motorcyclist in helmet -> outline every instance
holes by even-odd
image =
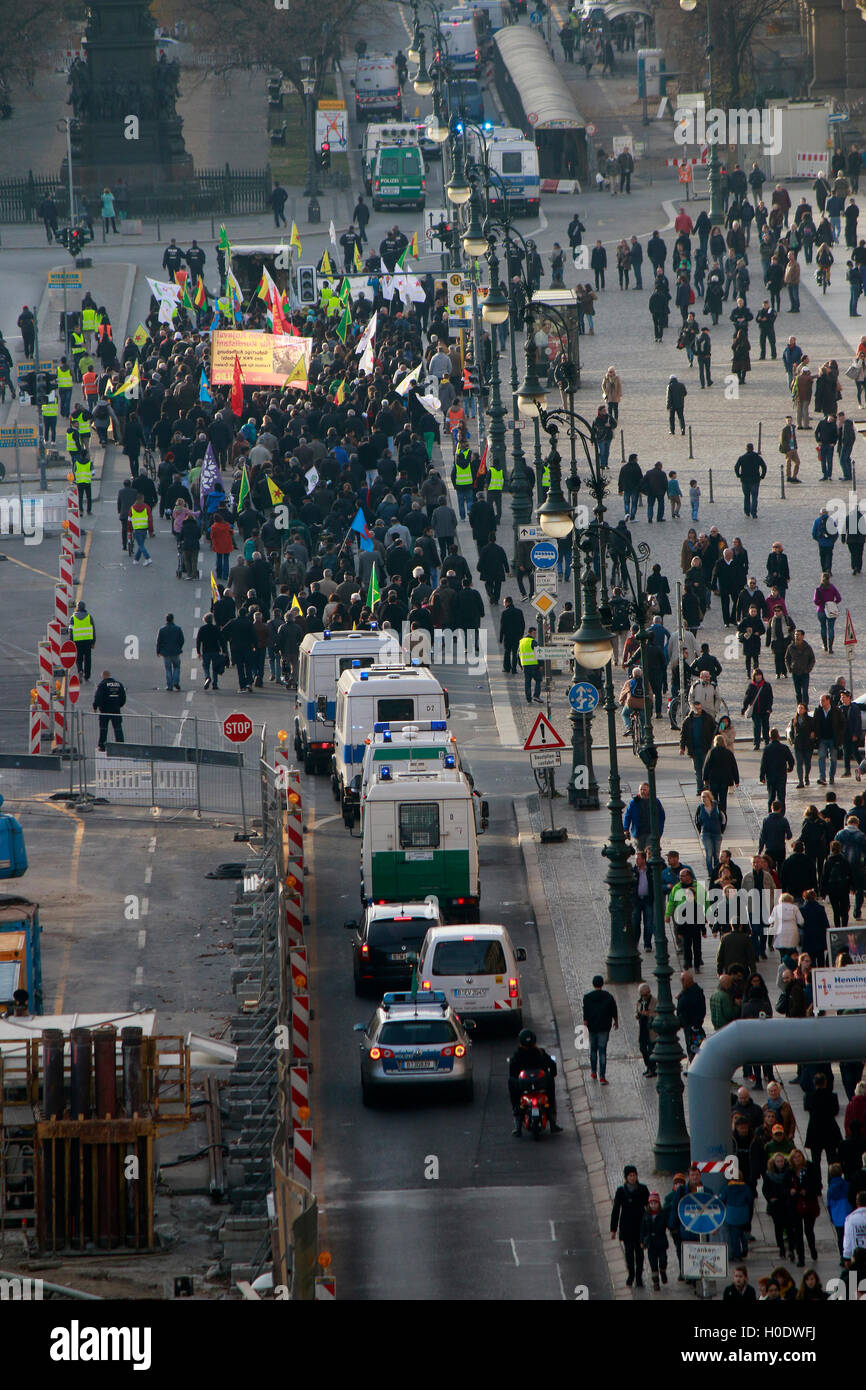
[[[509,1091],[515,1122],[513,1134],[516,1138],[521,1136],[520,1098],[526,1086],[519,1079],[520,1071],[543,1070],[546,1076],[541,1086],[548,1096],[550,1128],[552,1133],[562,1132],[556,1121],[556,1106],[555,1079],[557,1072],[557,1064],[550,1054],[537,1045],[535,1033],[530,1029],[525,1029],[520,1032],[518,1040],[519,1046],[509,1060]]]

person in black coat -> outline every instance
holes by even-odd
[[[835,1162],[842,1135],[836,1117],[839,1113],[839,1098],[835,1091],[828,1087],[826,1075],[822,1072],[816,1072],[814,1079],[814,1090],[805,1094],[803,1103],[809,1118],[805,1138],[805,1145],[809,1149],[812,1161],[819,1173],[822,1154],[826,1152],[828,1164]]]
[[[499,639],[503,647],[503,668],[506,673],[516,674],[518,670],[518,644],[525,631],[525,619],[522,610],[516,607],[511,596],[506,596],[500,618]]]
[[[709,788],[720,810],[727,812],[727,802],[729,787],[739,786],[739,770],[735,755],[727,745],[722,735],[716,735],[703,763],[702,774],[703,783]]]
[[[759,770],[759,778],[762,784],[766,784],[768,800],[768,811],[772,808],[773,802],[778,800],[784,812],[786,801],[786,786],[788,773],[795,769],[794,757],[789,747],[780,741],[779,729],[773,728],[770,732],[770,742],[765,746]]]
[[[471,630],[478,630],[484,615],[484,602],[479,592],[473,588],[469,579],[464,579],[457,594],[454,607],[454,626],[468,633]]]
[[[649,1203],[649,1189],[639,1181],[636,1166],[628,1164],[624,1169],[624,1182],[616,1189],[610,1222],[611,1239],[619,1238],[622,1242],[628,1271],[627,1286],[643,1287],[643,1273],[644,1255],[641,1239],[643,1217]]]
[[[502,582],[509,573],[509,565],[505,550],[496,542],[495,533],[491,533],[488,542],[482,546],[479,552],[478,572],[484,583],[491,605],[498,606]]]

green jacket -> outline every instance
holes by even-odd
[[[665,920],[673,920],[678,933],[684,925],[702,925],[706,917],[707,894],[702,884],[694,882],[691,886],[696,896],[697,906],[697,922],[691,921],[685,907],[687,900],[686,891],[680,883],[676,883],[671,889],[667,901],[665,912]]]
[[[710,1013],[713,1026],[716,1032],[740,1016],[740,1005],[733,997],[729,991],[717,988],[710,997]]]

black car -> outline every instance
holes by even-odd
[[[371,994],[378,998],[388,990],[407,988],[411,983],[416,956],[429,928],[443,923],[438,903],[432,899],[427,902],[403,904],[374,904],[367,907],[361,922],[349,921],[345,923],[346,929],[353,932],[353,971],[356,996]]]

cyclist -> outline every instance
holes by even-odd
[[[643,680],[640,665],[635,665],[631,670],[630,677],[624,684],[620,693],[619,702],[622,708],[622,716],[626,734],[630,734],[633,712],[645,710],[645,698]]]
[[[817,283],[825,289],[831,284],[830,269],[834,262],[834,258],[828,244],[822,243],[818,251],[816,258],[816,262],[818,267],[817,276]]]

